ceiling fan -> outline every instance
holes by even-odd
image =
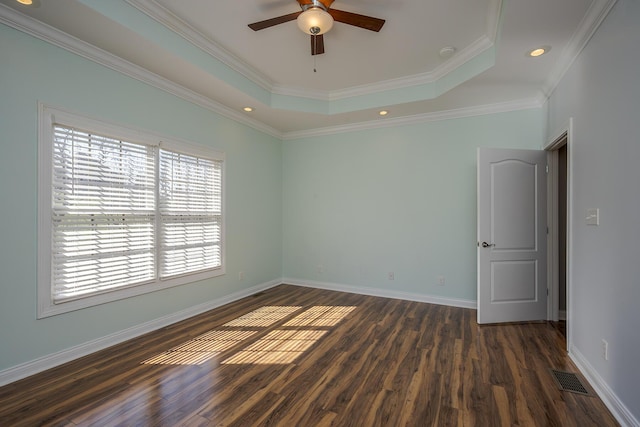
[[[343,23],[372,31],[379,32],[386,20],[329,8],[335,0],[296,0],[299,4],[302,10],[297,12],[253,23],[248,25],[252,30],[257,31],[297,19],[298,26],[302,31],[311,36],[311,54],[316,55],[325,53],[324,46],[323,34],[331,29],[334,21]]]

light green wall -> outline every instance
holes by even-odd
[[[0,127],[3,131],[0,141],[0,240],[0,367],[1,371],[245,289],[283,277],[475,301],[475,153],[478,146],[538,148],[543,144],[544,111],[531,110],[356,132],[283,142],[0,24]],[[37,211],[37,101],[110,122],[207,145],[226,153],[227,276],[148,294],[36,321]],[[438,274],[446,277],[445,287],[435,286]],[[393,282],[386,280],[389,270],[396,274]],[[238,281],[238,271],[244,271],[244,281]]]
[[[4,26],[0,25],[0,240],[0,371],[194,306],[259,284],[278,279],[281,275],[282,145],[278,140],[65,51]],[[110,122],[210,146],[226,153],[226,276],[140,296],[36,321],[37,179],[37,101]],[[244,281],[237,280],[239,270],[245,271]]]
[[[521,111],[295,140],[284,142],[283,173],[284,198],[283,211],[283,276],[303,282],[320,282],[437,297],[476,300],[476,147],[530,148],[539,149],[544,143],[544,113],[542,109]],[[445,276],[445,287],[437,287],[437,276]],[[394,272],[395,280],[388,280],[388,272]]]

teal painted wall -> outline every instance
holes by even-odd
[[[477,146],[539,148],[543,142],[545,113],[538,109],[347,133],[283,142],[0,24],[0,127],[2,131],[0,165],[0,272],[0,367],[1,371],[248,288],[283,277],[475,301],[476,230],[475,159]],[[37,209],[37,101],[102,120],[210,146],[226,153],[226,194],[227,272],[225,276],[36,321]],[[435,284],[439,274],[447,278],[444,288]],[[394,282],[386,279],[389,271],[396,273]],[[244,281],[238,281],[239,270],[245,273]]]
[[[545,116],[543,109],[529,110],[347,133],[284,142],[283,165],[284,202],[283,207],[283,277],[303,282],[318,282],[430,296],[468,300],[476,300],[476,147],[531,148],[538,149],[543,145]],[[445,276],[445,286],[437,286],[437,276]],[[394,272],[394,281],[388,279],[388,272]]]
[[[0,242],[0,371],[188,308],[260,284],[275,280],[281,276],[282,158],[281,141],[168,94],[0,24]],[[37,101],[109,122],[209,146],[226,153],[226,275],[216,278],[36,321],[37,212]],[[243,282],[237,279],[241,269],[245,276]]]
[[[574,140],[570,150],[572,189],[572,239],[571,350],[625,410],[629,424],[636,424],[640,411],[638,395],[640,340],[635,328],[640,321],[636,303],[640,297],[638,251],[640,237],[638,183],[640,87],[637,82],[640,69],[640,4],[635,0],[619,0],[560,83],[545,108],[287,141],[280,141],[0,24],[0,287],[0,372],[25,363],[280,277],[428,296],[476,300],[476,180],[475,147],[540,148],[546,140],[546,119],[552,132],[574,117]],[[36,321],[37,177],[37,101],[116,123],[204,144],[226,153],[227,276],[221,277]],[[600,207],[602,224],[595,228],[584,225],[585,210]],[[601,338],[609,342],[609,361],[601,359]],[[436,286],[437,275],[446,277],[445,287]],[[237,280],[240,269],[246,274],[243,282]],[[396,273],[394,282],[386,278],[389,271]],[[267,94],[254,93],[266,103]]]

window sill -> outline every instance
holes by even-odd
[[[136,286],[129,287],[105,293],[81,298],[58,303],[53,303],[49,295],[45,296],[48,300],[39,302],[38,309],[37,318],[40,319],[112,302],[137,296],[170,288],[194,283],[220,276],[225,275],[224,266],[220,268],[174,278],[167,280],[160,280]]]

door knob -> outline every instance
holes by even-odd
[[[493,243],[482,242],[482,247],[485,248],[495,246],[495,244]]]

